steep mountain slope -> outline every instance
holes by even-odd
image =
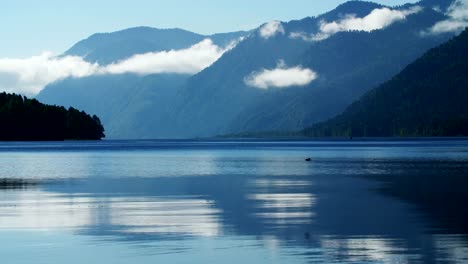
[[[124,74],[122,75],[108,75],[96,76],[78,79],[69,79],[50,85],[36,97],[40,100],[52,104],[58,104],[67,107],[72,106],[100,116],[102,121],[106,128],[106,134],[108,138],[146,138],[138,135],[151,135],[155,131],[164,132],[164,127],[158,127],[160,123],[158,120],[167,113],[167,103],[172,100],[176,91],[187,79],[189,75],[160,74],[143,77],[132,74]],[[167,132],[164,136],[170,136]]]
[[[182,137],[201,136],[209,136],[223,130],[238,113],[242,109],[249,105],[256,103],[265,92],[248,86],[244,82],[245,77],[254,71],[263,68],[275,67],[280,58],[287,63],[291,63],[307,49],[310,44],[281,36],[275,36],[269,39],[263,39],[257,31],[241,43],[233,50],[227,53],[213,65],[190,79],[186,86],[182,87],[178,93],[172,108],[173,109],[171,119],[173,123],[175,135]]]
[[[164,103],[168,102],[178,87],[182,85],[189,76],[185,74],[161,74],[146,76],[131,74],[122,74],[118,75],[101,75],[82,78],[71,78],[48,85],[36,98],[46,103],[59,105],[76,107],[100,116],[107,130],[108,138],[138,138],[154,134],[153,128],[158,124],[155,111],[162,115],[164,107]],[[103,65],[125,59],[136,54],[169,50],[185,49],[209,37],[217,45],[224,47],[244,36],[248,32],[240,32],[217,34],[210,36],[205,36],[178,29],[158,29],[141,27],[124,30],[112,33],[96,34],[85,40],[79,42],[63,55],[83,56],[88,62],[97,62]],[[159,132],[163,133],[163,128],[160,128]]]
[[[125,103],[115,115],[109,121],[106,128],[109,134],[115,137],[128,139],[137,138],[152,138],[156,130],[161,138],[172,138],[172,129],[168,126],[163,126],[166,117],[170,115],[170,111],[169,106],[176,94],[178,88],[184,84],[189,76],[185,75],[165,74],[163,75],[151,75],[143,78],[132,90],[132,94],[125,99]]]
[[[141,78],[138,75],[126,74],[124,75],[106,75],[75,79],[76,78],[70,78],[50,85],[39,94],[36,98],[41,101],[50,104],[56,104],[68,107],[72,106],[100,116],[107,129],[108,123],[120,110],[124,105],[128,104],[128,100],[133,94]]]
[[[417,58],[429,49],[447,40],[451,35],[441,35],[426,37],[421,37],[420,32],[445,17],[431,9],[427,8],[419,13],[408,17],[405,21],[394,24],[384,29],[371,32],[345,32],[339,33],[322,42],[313,43],[311,47],[303,56],[301,64],[313,69],[318,72],[319,78],[307,87],[282,91],[280,97],[272,93],[261,102],[244,110],[232,123],[229,132],[255,131],[268,131],[279,130],[283,131],[300,129],[325,120],[343,111],[345,107],[371,88],[387,80],[400,71],[403,67]]]
[[[346,109],[341,115],[304,131],[307,136],[449,136],[468,135],[468,109],[466,105],[468,98],[468,28],[461,35],[438,47],[431,50],[406,68],[392,79],[367,93],[359,100]]]
[[[365,16],[373,10],[382,6],[368,2],[352,1],[340,6],[335,10],[322,16],[280,24],[285,31],[267,39],[262,37],[260,28],[209,68],[190,79],[187,85],[180,90],[176,101],[173,105],[173,114],[168,123],[174,127],[174,135],[181,137],[212,136],[218,134],[236,133],[244,131],[294,130],[303,128],[336,115],[366,91],[389,78],[426,51],[448,39],[450,35],[443,35],[422,37],[420,32],[447,17],[431,8],[425,8],[421,11],[383,29],[370,32],[341,32],[321,41],[308,41],[298,38],[291,38],[291,33],[301,32],[307,35],[316,34],[321,21],[337,21],[352,14]],[[245,79],[250,73],[264,69],[273,69],[281,59],[289,66],[302,65],[312,69],[318,73],[319,78],[306,87],[295,87],[284,89],[261,89],[250,87],[245,83]],[[407,5],[399,8],[403,10],[410,9],[416,5]]]

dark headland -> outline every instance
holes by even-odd
[[[103,125],[97,116],[91,116],[84,112],[71,107],[67,109],[62,107],[43,104],[35,99],[29,99],[23,95],[9,94],[2,92],[0,96],[0,141],[50,141],[73,140],[99,140],[105,137]]]

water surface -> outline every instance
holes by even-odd
[[[41,183],[37,185],[0,189],[0,253],[5,263],[312,263],[415,263],[456,263],[468,261],[468,242],[465,229],[457,224],[457,215],[437,211],[402,191],[382,191],[388,177],[413,178],[435,177],[455,174],[464,178],[468,161],[468,141],[459,140],[441,141],[430,140],[418,141],[264,141],[137,141],[0,143],[0,178],[17,179],[32,179]],[[464,201],[460,201],[460,210],[466,208]],[[313,162],[304,162],[305,157],[311,157]]]

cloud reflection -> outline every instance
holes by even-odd
[[[316,197],[309,193],[268,193],[266,194],[256,194],[248,195],[248,199],[254,202],[259,210],[255,215],[265,221],[283,225],[294,224],[306,224],[311,223],[315,214],[311,209],[316,203]]]
[[[213,201],[195,197],[146,197],[142,198],[128,197],[109,197],[101,196],[89,197],[76,194],[69,196],[43,192],[39,190],[20,191],[0,192],[1,197],[0,206],[0,230],[23,229],[45,230],[54,229],[82,229],[103,225],[110,229],[118,227],[120,233],[175,234],[189,236],[215,236],[220,234],[222,229],[218,217],[220,210],[213,207]]]

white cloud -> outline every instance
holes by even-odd
[[[302,39],[302,40],[310,42],[315,41],[323,40],[323,38],[317,37],[317,34],[310,34],[303,32],[293,32],[288,36],[292,39]]]
[[[41,55],[23,59],[14,59],[6,58],[0,59],[0,90],[11,92],[21,93],[29,95],[37,94],[44,86],[52,82],[69,77],[74,77],[78,78],[92,75],[99,69],[99,65],[87,63],[80,57],[73,56],[59,57],[54,57],[50,52],[46,52]]]
[[[459,32],[468,27],[468,0],[455,0],[452,4],[448,9],[446,15],[450,17],[446,20],[438,22],[427,31],[422,34],[434,34],[449,33],[453,32],[454,33]]]
[[[391,25],[392,24],[399,21],[405,20],[407,16],[418,13],[423,9],[419,6],[415,6],[411,8],[403,10],[384,8],[375,9],[365,17],[360,18],[353,14],[351,15],[347,15],[345,18],[338,21],[329,22],[321,21],[319,27],[319,32],[316,34],[308,34],[301,32],[294,32],[290,34],[290,38],[298,38],[307,41],[320,41],[326,39],[339,32],[350,31],[361,31],[370,32],[374,30],[379,30]]]
[[[432,9],[437,12],[439,13],[443,13],[442,8],[441,10],[440,6],[434,6]]]
[[[272,21],[267,23],[260,28],[260,36],[264,38],[264,39],[268,39],[278,34],[285,34],[285,30],[281,22],[279,21]]]
[[[23,59],[0,58],[0,91],[13,92],[28,95],[35,95],[41,91],[45,86],[53,82],[67,78],[80,78],[94,75],[130,73],[143,75],[167,73],[186,74],[196,74],[216,61],[227,51],[233,48],[241,39],[237,42],[233,42],[225,48],[221,48],[213,44],[211,40],[207,39],[186,49],[178,50],[174,50],[136,55],[128,59],[108,65],[102,65],[87,63],[83,58],[75,56],[56,57],[49,53],[45,53],[41,55]]]
[[[232,48],[232,45],[226,49],[221,48],[213,44],[213,42],[209,38],[187,49],[179,50],[173,50],[160,52],[141,54],[136,55],[126,60],[111,64],[102,69],[104,73],[115,74],[130,73],[143,74],[141,75],[164,73],[193,74],[197,73],[209,66],[216,61],[223,55],[225,51]]]
[[[296,86],[304,86],[309,84],[318,77],[317,73],[307,68],[303,68],[299,66],[289,68],[283,63],[285,62],[280,62],[275,69],[263,69],[257,72],[254,72],[244,79],[244,82],[249,86],[262,89],[275,88],[284,88]]]

